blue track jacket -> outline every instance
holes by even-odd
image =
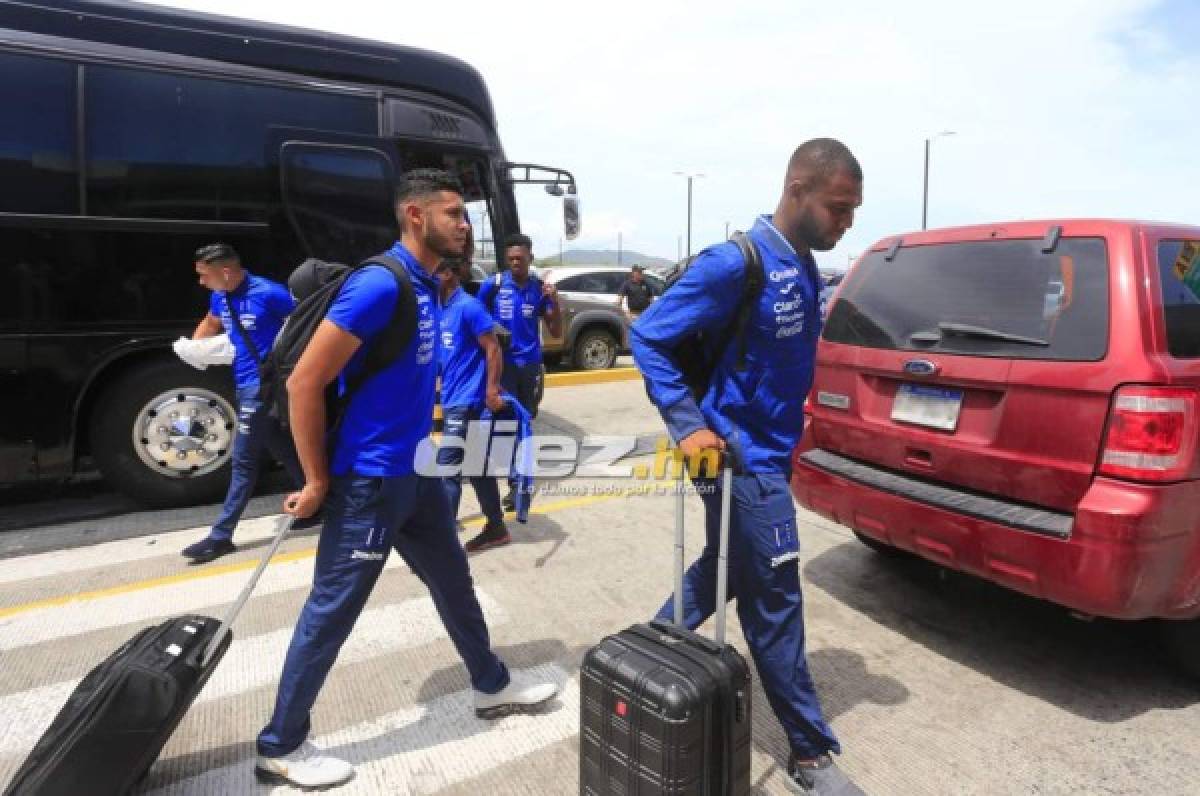
[[[791,455],[803,432],[803,404],[812,382],[816,347],[822,324],[818,308],[820,281],[812,254],[800,257],[767,216],[760,216],[749,233],[763,260],[765,275],[764,289],[746,327],[747,361],[745,371],[735,371],[736,347],[728,339],[710,343],[714,348],[724,344],[724,353],[714,373],[712,386],[697,407],[671,354],[679,342],[702,329],[710,341],[732,322],[745,285],[744,264],[736,243],[727,242],[710,247],[699,255],[681,279],[641,315],[631,329],[631,345],[635,361],[643,375],[651,401],[658,407],[675,442],[706,426],[726,440],[745,472],[790,474]]]

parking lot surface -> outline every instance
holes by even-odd
[[[880,556],[859,544],[847,529],[802,511],[800,523],[810,661],[826,710],[846,749],[839,763],[873,794],[1200,794],[1200,685],[1181,678],[1161,661],[1148,626],[1074,620],[1059,609],[909,558]],[[496,647],[511,668],[552,676],[564,686],[559,700],[542,714],[487,722],[474,719],[467,677],[420,581],[394,556],[321,694],[313,720],[316,740],[357,766],[357,777],[337,794],[568,794],[577,792],[578,668],[585,650],[603,636],[651,615],[670,590],[674,498],[647,481],[568,479],[547,484],[527,525],[510,522],[515,543],[471,557],[476,586]],[[201,535],[216,507],[174,512],[131,512],[99,491],[84,493],[73,516],[58,499],[15,507],[0,538],[0,781],[4,784],[80,678],[139,628],[167,616],[191,612],[219,615],[234,598],[273,531],[279,495],[262,496],[236,536],[239,552],[203,567],[186,566],[178,551]],[[235,643],[144,783],[144,794],[223,794],[288,792],[255,784],[252,740],[271,710],[278,672],[311,576],[316,531],[287,540],[235,628]],[[539,420],[542,428],[576,436],[629,433],[651,443],[662,428],[638,381],[549,388]],[[755,700],[753,777],[759,793],[781,793],[787,745],[760,691]],[[689,556],[698,551],[701,512],[698,499],[688,502]],[[469,488],[463,494],[468,534],[480,526]],[[735,613],[731,611],[731,637],[745,653]]]

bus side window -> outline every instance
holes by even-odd
[[[352,265],[389,247],[397,236],[392,206],[393,168],[390,160],[380,151],[363,147],[301,142],[288,142],[283,145],[280,158],[284,201],[290,219],[309,256]]]
[[[3,53],[0,58],[0,107],[5,108],[5,120],[0,126],[0,185],[7,186],[0,194],[0,212],[39,214],[75,214],[79,208],[76,121],[76,65],[67,61]]]

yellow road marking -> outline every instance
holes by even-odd
[[[594,371],[584,371],[553,373],[547,373],[545,377],[545,384],[546,388],[634,380],[642,378],[640,373],[634,366]]]
[[[257,565],[257,560],[246,560],[210,567],[199,568],[171,575],[95,590],[63,595],[0,609],[0,619],[43,608],[56,607],[76,602],[87,601],[184,582],[213,577],[238,571],[251,569]],[[276,555],[270,563],[285,563],[303,559],[315,555],[315,548],[305,550],[293,551]]]
[[[250,559],[214,566],[206,566],[171,575],[128,583],[101,589],[56,596],[0,609],[0,620],[40,609],[59,607],[69,604],[89,601],[181,583],[215,577],[234,572],[250,570],[257,566],[259,558]],[[542,515],[584,506],[628,495],[627,490],[620,494],[604,494],[568,499],[531,508],[530,514]],[[289,563],[315,557],[316,546],[278,554],[271,559],[271,564]],[[484,525],[484,518],[474,518],[463,523],[470,528]],[[511,511],[505,518],[513,518]]]
[[[641,378],[641,373],[634,367],[622,367],[599,371],[586,371],[551,373],[547,373],[545,377],[545,387],[549,388],[634,380]],[[444,416],[443,408],[439,400],[434,406],[433,417],[435,423],[443,420]]]

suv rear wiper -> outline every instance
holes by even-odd
[[[1022,344],[1045,347],[1050,345],[1049,341],[1010,333],[972,325],[948,322],[939,322],[937,328],[942,332],[967,336],[987,338]],[[930,331],[913,333],[909,338],[921,342],[939,342],[941,335]]]

